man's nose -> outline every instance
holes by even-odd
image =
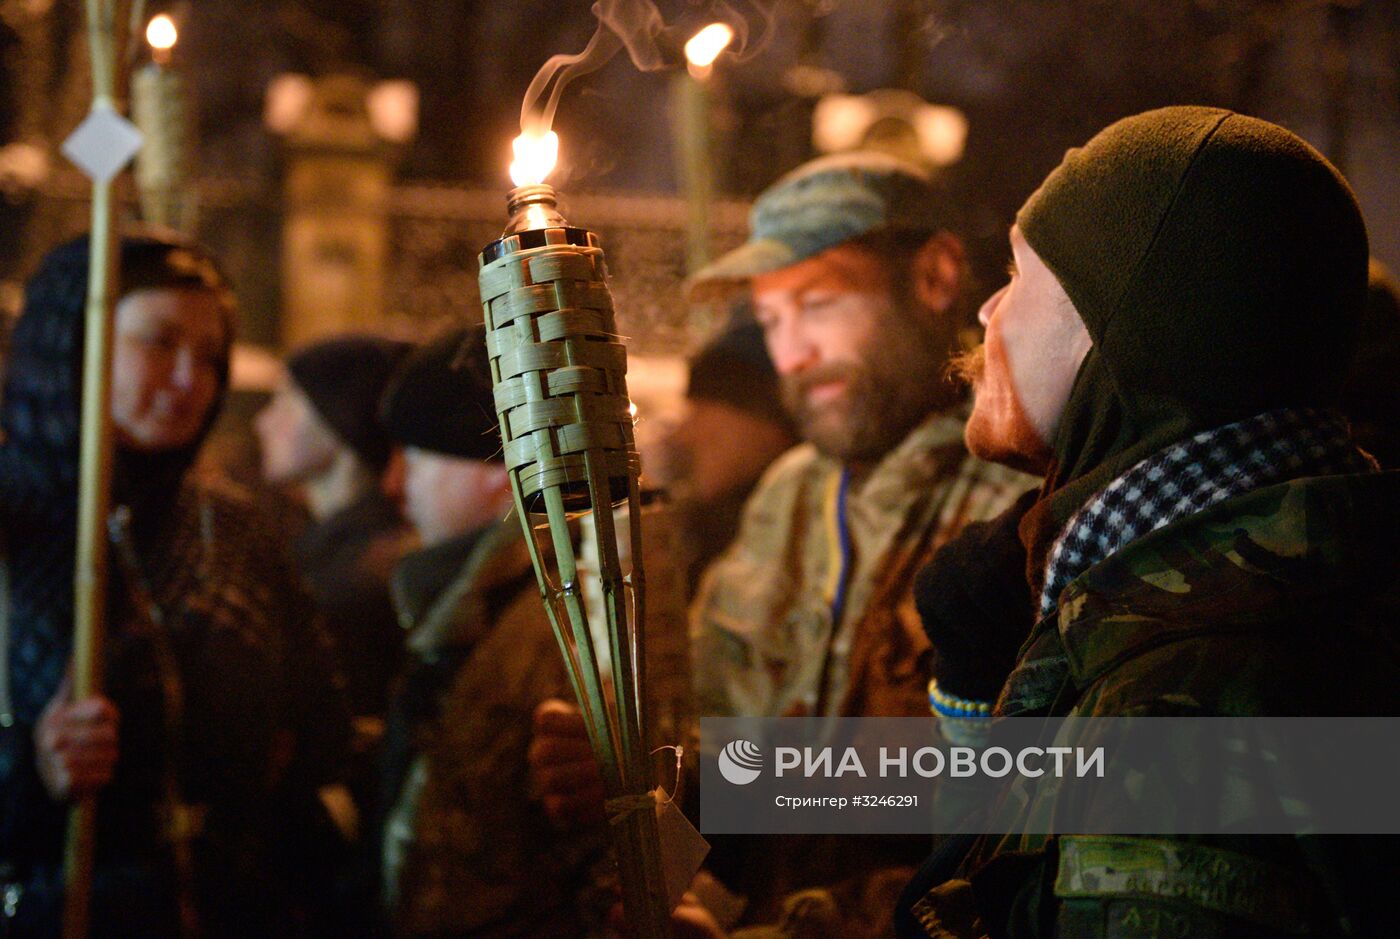
[[[194,350],[182,347],[177,353],[171,375],[171,383],[182,390],[187,390],[193,387],[199,366],[198,357]]]
[[[981,325],[986,328],[998,302],[1009,287],[1009,284],[1004,286],[985,301],[979,309],[977,318]]]
[[[809,368],[817,362],[817,348],[804,334],[795,317],[781,319],[770,328],[766,336],[768,351],[776,372],[781,376],[792,375]]]
[[[271,401],[261,407],[255,414],[252,422],[255,431],[260,437],[264,437],[268,434],[270,427],[272,408]]]
[[[405,502],[407,473],[406,462],[401,448],[395,447],[392,451],[390,457],[380,481],[381,489],[385,496],[402,510]]]

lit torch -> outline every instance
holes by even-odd
[[[676,75],[672,84],[672,100],[678,169],[687,203],[688,270],[693,274],[709,261],[709,212],[714,188],[710,140],[710,95],[708,86],[715,62],[734,40],[734,31],[728,24],[715,22],[697,31],[684,45],[688,71]]]
[[[192,146],[189,132],[187,98],[182,77],[173,66],[173,51],[178,39],[178,31],[171,17],[162,13],[151,20],[146,29],[146,39],[151,51],[151,61],[132,76],[132,117],[144,136],[144,143],[136,159],[135,174],[144,220],[186,232],[191,231],[194,221],[194,205],[187,191],[191,174]]]
[[[669,935],[669,906],[660,855],[652,781],[643,723],[644,645],[639,484],[640,459],[636,450],[626,380],[626,350],[616,330],[603,253],[595,233],[569,225],[558,211],[556,190],[543,182],[557,159],[558,136],[539,131],[516,138],[511,174],[516,187],[508,195],[509,222],[501,238],[486,247],[480,257],[480,283],[496,406],[517,512],[524,528],[546,610],[562,652],[608,792],[608,816],[622,883],[625,912],[636,934],[648,937]],[[598,572],[607,628],[607,652],[595,647],[584,605],[584,592],[570,519],[581,516],[598,543]],[[631,539],[631,574],[622,570],[620,538]],[[626,503],[627,532],[618,532],[613,507]],[[599,668],[605,656],[611,669]]]

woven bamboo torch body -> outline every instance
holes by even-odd
[[[132,119],[142,131],[145,142],[135,161],[135,173],[143,217],[148,222],[186,232],[193,231],[195,210],[190,189],[193,148],[189,125],[188,105],[182,76],[171,67],[151,63],[138,70],[131,78]]]
[[[132,117],[145,139],[136,160],[135,171],[143,218],[148,222],[189,233],[195,231],[196,199],[192,189],[193,143],[189,102],[186,86],[173,57],[178,35],[174,19],[167,13],[153,18],[147,26],[146,37],[151,53],[151,61],[136,71],[131,79]]]
[[[515,189],[508,198],[512,219],[503,236],[481,253],[480,284],[497,413],[517,511],[525,530],[546,609],[563,654],[610,797],[608,811],[629,923],[639,936],[668,936],[669,911],[659,849],[651,776],[642,723],[644,678],[643,581],[639,551],[633,551],[631,574],[622,569],[613,505],[627,502],[630,545],[641,545],[638,460],[626,384],[626,350],[616,332],[603,252],[594,233],[570,226],[557,212],[553,188],[536,184]],[[591,527],[599,547],[598,574],[607,627],[611,676],[605,676],[588,626],[571,518]]]

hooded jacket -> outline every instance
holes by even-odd
[[[1031,582],[1038,590],[1046,549],[1073,512],[1125,470],[1180,439],[1273,409],[1337,406],[1354,347],[1367,276],[1367,237],[1359,208],[1347,183],[1330,163],[1297,136],[1274,124],[1217,108],[1171,106],[1113,123],[1081,148],[1073,148],[1016,215],[1021,232],[1067,293],[1094,343],[1080,368],[1052,446],[1055,455],[1040,504],[1029,513],[1021,531],[1029,549]]]
[[[996,713],[1009,716],[1257,716],[1400,715],[1400,591],[1394,575],[1400,563],[1400,474],[1300,469],[1286,448],[1259,474],[1214,458],[1237,448],[1242,421],[1274,411],[1318,423],[1339,400],[1365,289],[1367,248],[1361,216],[1347,184],[1327,161],[1284,128],[1218,109],[1176,107],[1126,118],[1069,154],[1018,214],[1019,229],[1071,298],[1093,342],[1064,409],[1043,494],[1021,524],[1031,587],[1040,592],[1049,555],[1083,506],[1092,514],[1117,480],[1133,479],[1131,508],[1165,523],[1119,545],[1114,536],[1132,528],[1105,509],[1099,544],[1115,544],[1071,569],[1066,587],[1053,587],[1000,695]],[[933,859],[906,892],[899,916],[900,934],[944,939],[1179,935],[1196,937],[1377,936],[1400,933],[1387,896],[1397,878],[1395,845],[1382,839],[1314,836],[1110,837],[1030,835],[1055,805],[1030,804],[1007,836],[984,835],[968,852]],[[1222,498],[1192,512],[1174,510],[1195,479],[1218,476]],[[1207,451],[1172,465],[1157,461],[1184,441],[1201,441]],[[1151,767],[1137,767],[1147,781],[1163,778]],[[1222,763],[1197,753],[1207,769]]]
[[[349,721],[324,639],[286,567],[273,533],[244,493],[229,484],[194,480],[190,467],[219,407],[216,402],[197,440],[176,450],[146,454],[117,448],[112,501],[131,518],[110,551],[105,693],[120,713],[119,756],[113,781],[99,796],[97,850],[92,906],[93,935],[177,936],[179,897],[190,897],[206,936],[250,934],[284,918],[291,902],[280,879],[312,822],[315,789],[339,773]],[[66,807],[51,800],[36,774],[33,734],[41,712],[60,686],[71,650],[86,238],[52,251],[30,283],[12,343],[0,420],[6,435],[0,451],[0,532],[5,542],[6,725],[0,731],[0,869],[14,896],[11,926],[22,936],[56,936],[62,901],[61,855]],[[146,286],[223,290],[209,257],[190,244],[142,236],[122,239],[121,264],[128,290]],[[177,865],[175,846],[190,847],[192,865]],[[181,870],[192,871],[193,882],[180,890]],[[220,400],[227,380],[226,359],[220,374]]]

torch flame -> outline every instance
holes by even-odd
[[[146,40],[154,50],[167,51],[174,47],[178,38],[178,31],[172,18],[164,13],[152,18],[148,25],[146,31]]]
[[[509,168],[510,176],[517,187],[542,183],[555,166],[558,157],[559,139],[555,132],[549,131],[542,134],[534,132],[525,132],[513,140],[513,149],[515,157]]]
[[[715,22],[696,32],[685,44],[684,51],[688,61],[693,66],[701,69],[708,68],[733,40],[735,31],[725,23]]]

